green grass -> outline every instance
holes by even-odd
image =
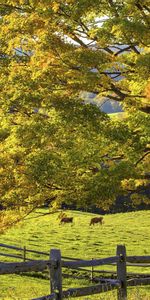
[[[126,117],[126,113],[124,112],[119,112],[115,113],[112,113],[108,114],[110,118],[118,120],[119,119],[124,119]]]
[[[0,243],[5,243],[10,245],[25,246],[30,249],[49,252],[53,248],[61,249],[62,256],[66,256],[86,259],[106,257],[116,255],[116,244],[125,244],[127,249],[127,255],[150,255],[150,211],[143,211],[120,214],[106,215],[103,217],[105,222],[103,226],[97,225],[89,228],[89,224],[91,217],[91,213],[86,213],[74,211],[67,211],[67,216],[74,216],[75,223],[72,227],[70,224],[60,225],[57,219],[57,214],[36,218],[38,214],[34,214],[17,226],[7,231],[5,234],[1,235],[1,239]],[[25,300],[48,294],[49,294],[49,280],[48,280],[26,276],[14,275],[1,276],[0,299],[20,299]],[[150,291],[149,287],[139,288],[129,290],[130,295],[129,299],[146,300],[150,299]],[[64,280],[64,285],[63,289],[70,287],[79,287],[80,283],[83,286],[90,284],[88,282],[73,280]],[[81,298],[82,299],[112,299],[110,300],[116,299],[116,291],[113,291],[102,296],[100,295]],[[147,268],[143,269],[144,268],[128,268],[129,271],[142,272],[146,272],[150,273]],[[46,257],[33,254],[31,258],[40,259],[46,259]],[[8,253],[15,253],[15,251],[5,250]],[[0,259],[6,261],[5,256]],[[40,210],[39,213],[47,211],[45,210]],[[109,269],[109,266],[100,269]],[[0,252],[5,252],[1,248]],[[11,260],[7,258],[7,262]]]

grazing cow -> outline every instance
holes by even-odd
[[[73,223],[73,217],[63,217],[60,222],[60,224],[62,224],[65,223],[63,224],[69,223]]]
[[[93,218],[92,218],[90,222],[90,226],[95,224],[100,223],[102,226],[103,222],[103,217],[95,217]]]

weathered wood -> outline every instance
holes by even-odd
[[[116,254],[118,255],[119,259],[117,265],[117,278],[120,282],[121,283],[120,288],[119,288],[117,293],[118,297],[118,300],[126,300],[127,298],[127,280],[126,275],[127,277],[126,268],[126,249],[124,245],[118,245],[117,248]]]
[[[5,244],[1,243],[0,242],[0,247],[11,249],[21,251],[23,251],[24,248],[19,247]],[[49,256],[49,253],[47,252],[39,251],[31,249],[27,249],[26,247],[26,252],[34,253],[39,254],[41,254]],[[73,258],[64,256],[61,257],[64,259],[66,259],[75,261],[82,260],[78,258]]]
[[[1,256],[9,257],[22,259],[22,256],[20,255],[16,255],[10,254],[0,253],[0,257]]]
[[[79,271],[84,272],[91,273],[91,269],[87,269],[78,267],[77,268],[73,267],[73,268],[70,267],[69,269],[75,270],[81,272]],[[98,270],[94,269],[94,273],[108,273],[117,274],[117,272],[116,271],[108,270],[107,271],[103,270]]]
[[[19,250],[23,250],[23,248],[18,247],[5,244],[2,244],[1,242],[0,247],[2,247],[12,249]]]
[[[148,278],[133,278],[127,281],[127,285],[130,286],[138,286],[141,285],[139,286],[144,285],[150,285],[150,277]]]
[[[25,263],[26,259],[26,247],[24,245],[23,252],[23,260]]]
[[[108,284],[110,283],[96,285],[94,286],[79,288],[71,288],[66,291],[63,291],[63,298],[77,297],[84,296],[92,295],[101,293],[106,292],[110,290],[116,289],[118,287],[118,283],[116,282],[117,283]]]
[[[62,261],[62,267],[74,268],[83,267],[87,267],[96,266],[105,265],[116,262],[118,261],[118,257],[117,256],[113,256],[115,257],[112,257],[101,259],[88,260],[72,261]]]
[[[56,293],[57,297],[58,300],[59,300],[63,299],[62,294],[62,273],[61,258],[61,254],[60,250],[54,249],[53,248],[50,252],[50,260],[54,262],[50,269],[50,283],[51,293]],[[56,262],[56,266],[55,264]]]
[[[23,258],[23,256],[21,255],[8,254],[4,253],[0,253],[0,257],[1,256],[7,257],[18,258],[22,260]],[[26,258],[26,261],[33,261],[33,259]]]
[[[129,266],[138,266],[143,267],[141,266],[146,267],[150,267],[150,256],[127,256],[126,259],[126,264]],[[112,262],[114,263],[110,263],[110,265],[116,265],[116,263]]]
[[[126,259],[127,262],[132,263],[150,263],[150,256],[127,256]],[[23,252],[23,248],[15,246],[5,244],[1,243],[0,242],[0,247],[1,247],[17,250],[22,250]],[[46,252],[40,251],[30,249],[26,249],[27,252],[38,253],[36,254],[50,255]],[[61,257],[64,259],[65,259],[77,261],[81,261],[81,259],[77,258],[72,258],[64,256]]]
[[[94,266],[92,264],[91,269],[91,281],[93,281],[94,273]],[[93,261],[93,258],[92,259]]]
[[[0,244],[0,247],[11,249],[15,250],[22,251],[24,250],[24,246],[23,248],[10,245],[4,244]],[[37,253],[37,254],[41,254],[49,256],[50,255],[46,252],[39,251],[35,250],[29,249],[26,248],[26,252]]]
[[[150,263],[150,256],[127,256],[126,261],[129,263]]]
[[[139,273],[131,272],[127,272],[127,276],[131,276],[135,277],[133,276],[142,277],[140,276],[146,277],[150,277],[150,273]],[[108,274],[117,275],[117,272],[116,271],[108,270],[95,270],[94,273],[103,274]],[[84,269],[78,269],[79,271]]]
[[[37,298],[31,299],[34,300],[57,300],[57,295],[54,293],[51,294],[46,296],[44,296]]]
[[[146,264],[145,262],[145,264],[139,263],[126,263],[127,266],[132,267],[137,267],[150,268],[150,264]]]
[[[127,300],[127,286],[150,285],[150,276],[148,273],[146,278],[132,278],[127,280],[127,276],[131,275],[134,276],[143,277],[146,275],[143,273],[134,273],[126,272],[126,266],[150,267],[150,256],[130,256],[126,257],[126,251],[125,246],[118,246],[116,256],[101,259],[83,260],[78,259],[74,258],[64,257],[62,258],[67,259],[70,261],[61,260],[61,254],[59,250],[51,250],[50,260],[31,260],[26,257],[26,253],[29,252],[46,255],[49,254],[45,252],[28,249],[25,247],[21,248],[4,244],[0,244],[0,247],[17,250],[19,251],[23,251],[22,255],[16,255],[0,253],[0,255],[5,256],[12,257],[20,259],[23,258],[24,262],[20,263],[0,263],[0,274],[15,274],[27,272],[38,271],[44,271],[48,266],[50,269],[51,293],[52,294],[31,300],[60,300],[64,298],[85,296],[90,295],[97,294],[102,292],[106,292],[113,289],[118,289],[118,300]],[[71,288],[66,291],[62,291],[62,267],[66,268],[75,269],[78,271],[87,272],[91,272],[91,279],[95,280],[98,284],[94,286],[81,288]],[[104,265],[117,265],[117,272],[112,271],[98,270],[94,270],[94,273],[104,273],[117,274],[117,280],[113,279],[107,279],[95,277],[95,279],[93,275],[93,270],[94,266],[101,266]],[[79,279],[87,277],[90,279],[90,274],[86,276],[79,276],[69,275],[65,274],[65,277],[71,277]],[[91,267],[91,269],[84,269],[84,267]],[[26,260],[30,260],[29,262],[25,261]]]
[[[106,292],[110,290],[116,289],[118,286],[118,282],[116,281],[115,283],[109,284],[101,284],[93,286],[80,288],[71,288],[66,291],[63,291],[62,293],[62,297],[65,298],[75,297],[86,296],[101,293]],[[56,299],[58,298],[53,298],[55,294],[53,292],[53,294],[45,296],[39,298],[33,299],[31,300],[47,300]]]
[[[15,274],[23,272],[38,271],[43,271],[47,266],[50,267],[55,263],[48,260],[47,261],[41,260],[37,260],[35,261],[24,262],[6,263],[0,263],[0,274]]]
[[[113,285],[115,284],[115,286],[120,287],[120,281],[116,279],[112,279],[102,278],[97,278],[95,279],[99,280],[99,284],[102,284],[107,283]]]

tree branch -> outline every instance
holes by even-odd
[[[140,107],[139,110],[145,113],[150,114],[150,106],[143,106],[145,107]]]
[[[145,18],[145,22],[148,24],[146,25],[150,25],[148,17],[145,13],[143,8],[141,4],[140,4],[138,0],[137,3],[134,5],[141,11],[141,15],[142,13],[144,20]]]
[[[15,6],[7,4],[0,4],[0,6],[5,8],[8,9],[6,8],[13,10],[17,10],[22,11],[31,12],[31,9],[29,9],[22,7]]]
[[[135,193],[139,194],[144,195],[147,190],[148,192],[150,188],[150,184],[145,185],[147,186],[143,185],[141,186],[136,189],[131,190],[133,189],[126,189],[127,192],[129,192],[129,196],[133,195],[131,194],[137,194]]]
[[[146,156],[150,154],[150,151],[146,152],[135,164],[136,167]]]
[[[118,56],[120,54],[125,51],[127,51],[131,49],[131,45],[127,47],[119,50],[119,51],[114,54],[114,56]]]

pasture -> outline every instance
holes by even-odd
[[[24,221],[1,236],[0,243],[19,246],[20,247],[26,246],[27,248],[47,252],[52,248],[57,248],[61,250],[62,255],[72,257],[86,259],[107,257],[115,255],[116,247],[117,244],[125,244],[126,246],[128,255],[150,255],[150,211],[143,211],[120,214],[106,215],[104,217],[104,225],[98,224],[93,226],[89,226],[92,217],[98,217],[98,215],[74,211],[67,211],[67,217],[74,217],[74,224],[65,224],[59,225],[58,214],[41,216],[41,213],[47,212],[47,209],[42,209],[33,214]],[[49,281],[41,278],[39,273],[39,278],[37,277],[14,275],[1,275],[0,299],[9,300],[7,299],[25,300],[48,294],[49,292]],[[150,299],[150,287],[139,288],[130,290],[130,299],[137,299],[146,300]],[[86,279],[81,281],[69,279],[65,279],[64,284],[65,287],[74,287],[87,285]],[[115,291],[104,294],[106,296],[93,296],[92,299],[109,299],[116,300]],[[138,271],[135,267],[132,271],[145,272],[150,272],[149,269],[138,268]],[[1,257],[2,261],[12,261],[15,259],[9,258]],[[45,259],[45,257],[33,254],[35,259]],[[91,299],[91,297],[86,297],[86,299]]]
[[[108,114],[110,118],[118,120],[122,120],[126,118],[127,117],[127,113],[125,112],[118,112],[114,113],[110,113]]]

